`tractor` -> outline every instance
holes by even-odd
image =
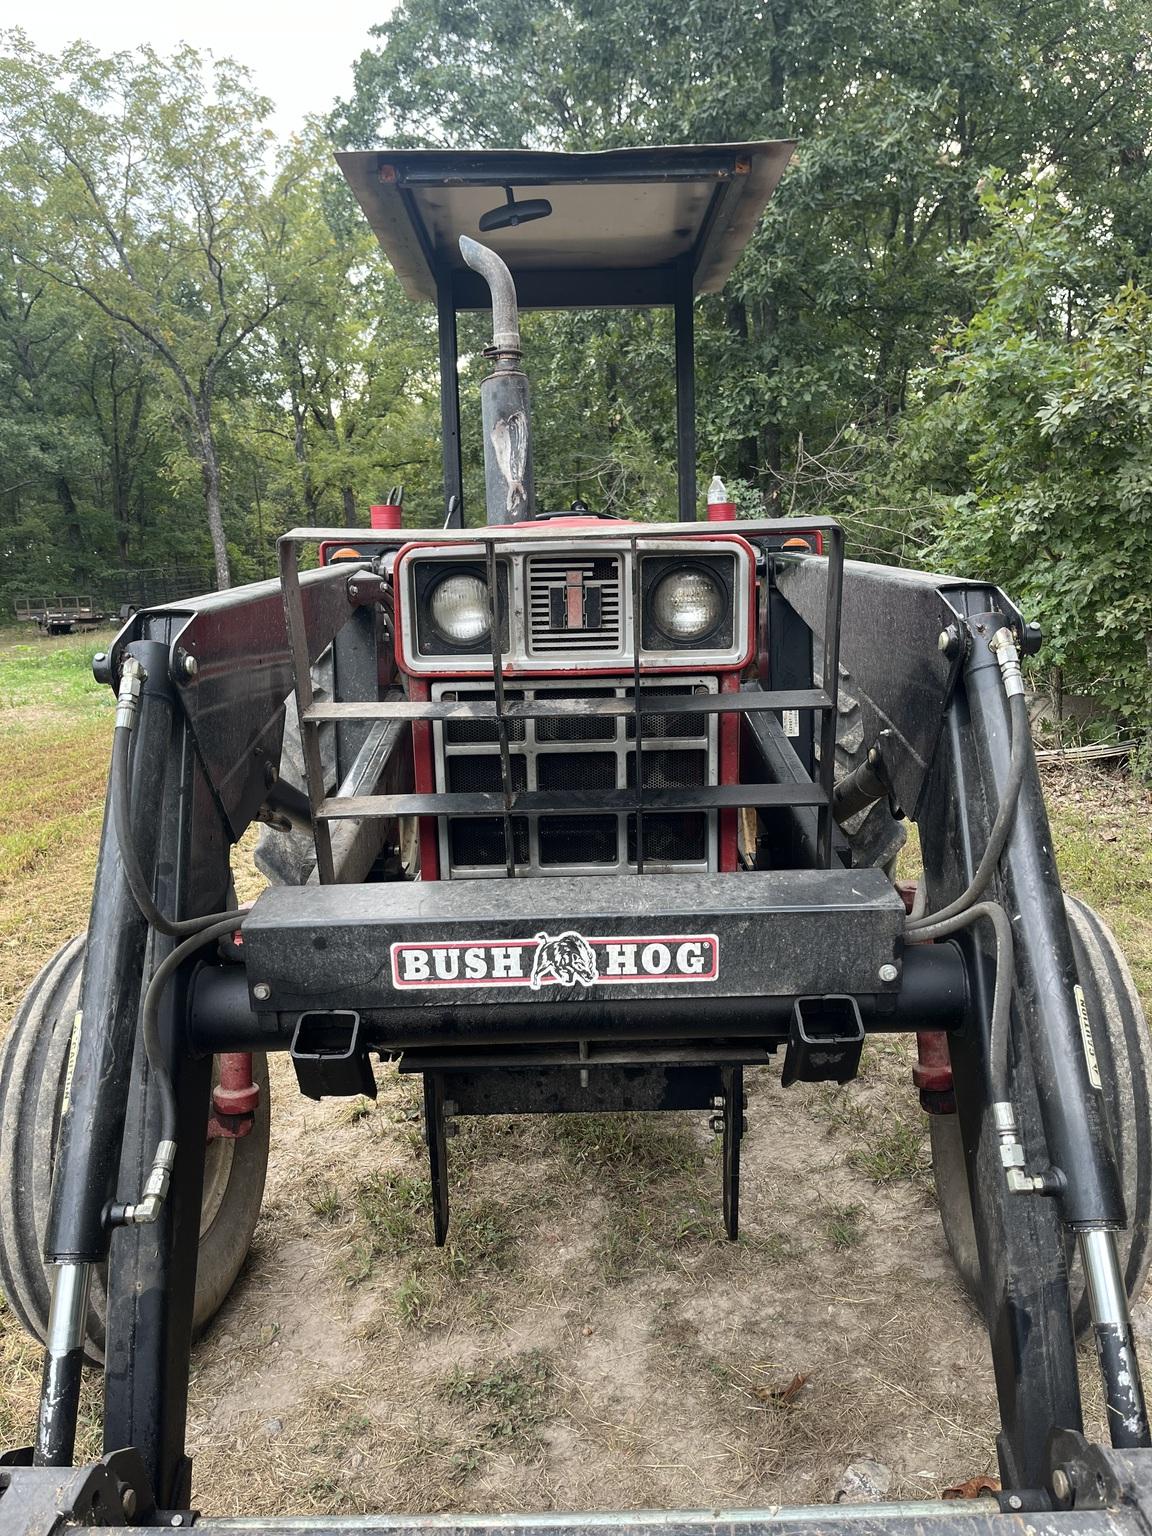
[[[1129,1302],[1148,1272],[1152,1155],[1148,1032],[1124,958],[1100,916],[1062,891],[1036,765],[1020,662],[1042,638],[1009,598],[989,583],[846,560],[844,530],[830,517],[740,517],[719,484],[701,506],[694,430],[693,297],[723,288],[794,148],[763,142],[583,153],[385,149],[339,155],[341,168],[408,294],[438,311],[444,504],[409,527],[398,489],[373,509],[370,528],[296,528],[279,539],[279,579],[136,611],[94,669],[116,696],[108,796],[87,932],[62,948],[33,984],[9,1032],[0,1068],[0,1279],[11,1310],[44,1345],[43,1393],[30,1440],[0,1462],[0,1534],[46,1536],[68,1527],[193,1526],[204,1531],[472,1531],[790,1533],[838,1525],[850,1534],[1133,1536],[1152,1524],[1152,1453]],[[947,1242],[987,1328],[999,1400],[1001,1492],[978,1507],[921,1502],[870,1507],[521,1516],[370,1516],[226,1522],[198,1515],[185,1435],[191,1345],[237,1279],[258,1215],[268,1153],[267,1053],[287,1052],[306,1096],[375,1095],[377,1061],[420,1077],[436,1242],[449,1232],[452,1122],[466,1116],[699,1110],[723,1139],[717,1221],[739,1240],[744,1073],[779,1068],[783,1084],[851,1082],[868,1035],[912,1033]],[[663,522],[537,503],[521,308],[670,307],[675,341],[678,502]],[[481,399],[485,506],[465,505],[456,316],[492,313]],[[103,1456],[76,1465],[77,1402],[85,1363],[104,1369]],[[1092,1334],[1111,1443],[1085,1436],[1076,1340]],[[229,850],[257,820],[267,889],[243,907],[231,887]],[[925,873],[913,890],[893,877],[906,819],[918,827]]]

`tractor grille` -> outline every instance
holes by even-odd
[[[622,652],[621,560],[615,556],[597,558],[562,556],[532,556],[527,559],[529,653],[535,655]]]
[[[632,718],[584,716],[561,720],[517,720],[509,724],[510,767],[514,789],[590,793],[635,787],[636,758]],[[593,811],[513,816],[516,874],[520,875],[626,872],[636,866],[636,814]],[[666,712],[643,715],[643,781],[647,788],[701,787],[718,783],[717,716]],[[440,791],[500,790],[502,786],[498,731],[493,723],[451,721],[434,725],[437,786]],[[644,859],[647,872],[703,871],[716,869],[716,811],[651,812],[644,816]],[[504,875],[506,865],[502,817],[440,817],[441,871],[450,878]],[[610,683],[584,688],[566,682],[506,690],[506,697],[632,698],[632,685]],[[642,690],[667,695],[717,691],[716,678],[647,679]],[[434,699],[493,700],[492,686],[451,683],[433,685]]]

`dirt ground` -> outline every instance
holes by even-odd
[[[871,1044],[859,1081],[845,1088],[781,1088],[776,1067],[750,1072],[741,1242],[722,1240],[719,1146],[700,1116],[465,1120],[450,1147],[453,1215],[447,1248],[433,1248],[415,1083],[381,1067],[379,1101],[313,1103],[300,1097],[285,1059],[273,1061],[273,1143],[266,1198],[249,1264],[233,1294],[194,1352],[189,1431],[197,1504],[209,1513],[665,1508],[824,1502],[850,1462],[871,1458],[891,1469],[891,1496],[933,1497],[950,1483],[995,1470],[996,1409],[986,1338],[951,1269],[933,1197],[925,1133],[904,1041]],[[87,717],[88,745],[74,750],[89,772],[65,833],[37,840],[33,829],[58,812],[54,803],[26,807],[12,775],[42,761],[60,723],[15,698],[0,722],[0,810],[5,810],[6,865],[0,868],[0,1005],[5,1025],[25,985],[62,938],[82,925],[99,816],[108,713]],[[1152,803],[1140,787],[1093,772],[1051,776],[1056,822],[1079,887],[1099,902],[1101,829],[1121,823],[1125,847],[1104,849],[1140,888],[1109,895],[1146,981],[1152,949],[1152,874],[1146,853]],[[0,1312],[0,1440],[25,1442],[32,1426],[39,1354]],[[86,1441],[97,1445],[98,1381],[86,1390]]]

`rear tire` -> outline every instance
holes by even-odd
[[[0,1055],[0,1286],[12,1311],[29,1334],[44,1343],[50,1300],[48,1273],[42,1257],[47,1226],[51,1184],[73,1025],[78,1006],[85,951],[85,934],[66,943],[40,972],[17,1012]],[[212,1139],[207,1146],[194,1319],[195,1332],[201,1331],[222,1305],[247,1256],[261,1204],[268,1158],[270,1114],[266,1056],[253,1056],[253,1078],[261,1090],[253,1130],[242,1139]],[[84,1356],[92,1364],[103,1362],[106,1302],[104,1266],[93,1271]]]
[[[1128,1220],[1128,1230],[1117,1234],[1120,1260],[1129,1297],[1134,1299],[1142,1289],[1152,1262],[1152,1053],[1145,1016],[1129,968],[1109,928],[1092,908],[1074,897],[1065,896],[1065,905],[1080,979],[1094,1033],[1107,1119],[1117,1155]],[[934,1177],[946,1241],[962,1283],[979,1307],[981,1293],[980,1268],[958,1115],[932,1115],[930,1129]],[[1090,1321],[1083,1277],[1077,1265],[1070,1277],[1076,1330],[1083,1334]]]

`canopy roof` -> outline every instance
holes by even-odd
[[[338,153],[337,160],[410,298],[431,301],[447,290],[456,309],[487,308],[487,285],[463,265],[457,242],[461,233],[479,237],[503,257],[515,275],[520,306],[544,308],[670,304],[687,275],[694,293],[720,290],[751,234],[792,153],[791,140],[722,145],[660,147],[581,153],[516,150],[375,150]],[[503,202],[506,187],[518,198],[548,198],[554,211],[547,217],[483,234],[479,230],[479,215]]]

